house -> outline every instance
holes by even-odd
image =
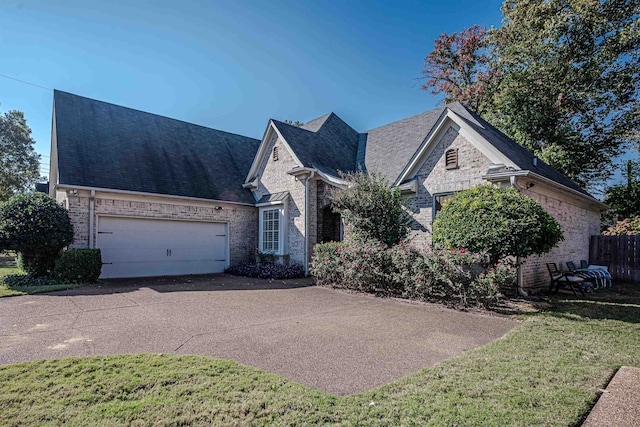
[[[104,262],[103,277],[122,277],[219,272],[229,265],[253,258],[256,249],[273,253],[285,262],[299,262],[307,268],[315,243],[342,239],[341,217],[331,211],[330,189],[344,185],[339,173],[363,169],[381,172],[411,198],[415,225],[411,238],[427,243],[430,239],[431,224],[443,201],[453,193],[486,182],[515,187],[539,203],[560,222],[566,239],[548,255],[529,258],[522,270],[524,287],[548,283],[544,262],[587,259],[589,236],[599,232],[600,212],[607,206],[457,102],[365,132],[355,130],[332,112],[298,127],[270,119],[261,141],[55,90],[52,131],[50,194],[68,208],[75,230],[74,248],[101,248]]]

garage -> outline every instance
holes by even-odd
[[[101,278],[112,278],[215,273],[222,272],[227,265],[228,249],[227,224],[223,223],[174,220],[100,216],[98,222],[97,248],[101,249],[103,264]]]

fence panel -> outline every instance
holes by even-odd
[[[628,281],[640,281],[640,235],[626,236],[605,236],[597,235],[591,237],[589,262],[594,263],[597,261],[606,261],[610,262],[610,269],[613,279]]]

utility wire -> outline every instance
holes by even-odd
[[[1,77],[19,82],[33,86],[50,91],[53,91],[53,89],[43,86],[33,83],[23,80],[12,77],[7,75],[1,74],[0,73],[0,77]]]

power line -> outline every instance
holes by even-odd
[[[50,91],[53,91],[53,89],[43,86],[33,83],[23,80],[12,77],[7,75],[1,74],[0,73],[0,77],[6,78],[12,80],[26,84],[33,86]]]

